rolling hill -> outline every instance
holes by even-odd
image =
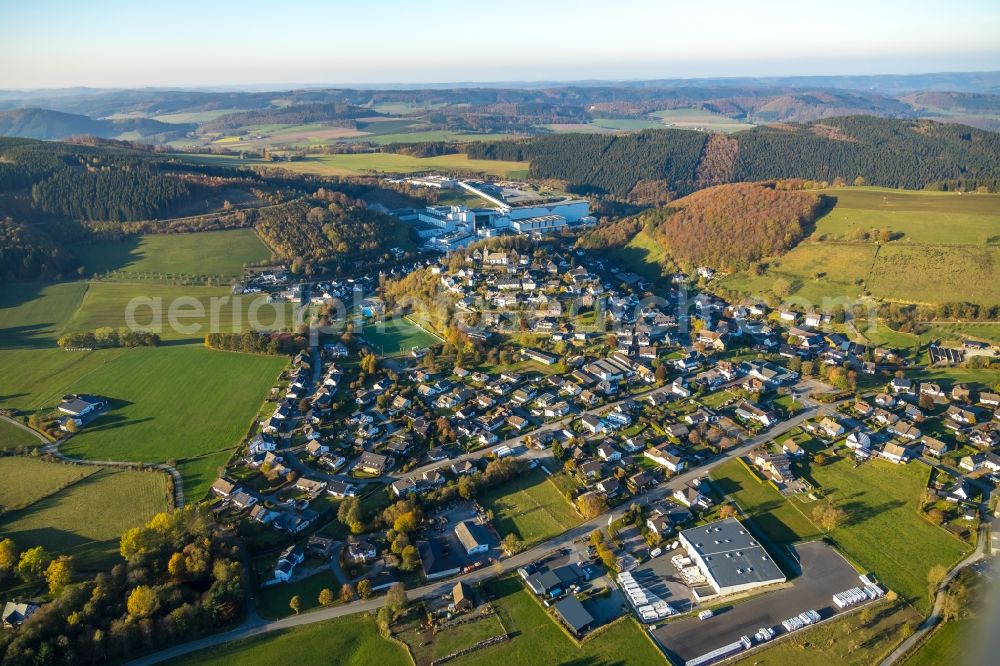
[[[159,143],[182,137],[196,126],[189,124],[170,124],[146,118],[111,120],[92,118],[88,116],[37,108],[26,108],[0,112],[0,136],[54,140],[63,139],[74,136],[93,136],[104,138],[131,140],[152,143]]]

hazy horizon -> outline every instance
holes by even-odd
[[[76,87],[115,88],[274,88],[304,86],[444,85],[458,83],[617,81],[681,78],[727,78],[789,76],[889,75],[1000,70],[1000,4],[977,0],[967,3],[961,12],[940,12],[940,5],[923,0],[875,3],[847,0],[836,7],[806,13],[798,4],[769,0],[752,5],[732,0],[717,0],[708,13],[688,4],[625,0],[613,6],[588,1],[536,3],[517,0],[481,7],[451,0],[422,5],[390,0],[375,5],[301,0],[276,7],[260,1],[201,3],[185,0],[155,6],[109,0],[88,3],[42,0],[29,4],[5,3],[0,10],[0,88],[24,90]]]

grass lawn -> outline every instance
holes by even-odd
[[[0,291],[0,348],[31,348],[52,346],[80,304],[87,289],[86,283],[81,281],[49,284],[33,283],[8,283]]]
[[[753,518],[753,524],[776,543],[785,544],[814,539],[820,537],[822,533],[803,512],[811,510],[804,504],[801,510],[787,499],[765,482],[759,482],[736,460],[731,460],[713,470],[711,476],[719,490],[733,498],[744,511]]]
[[[88,458],[155,462],[176,459],[185,480],[185,495],[190,499],[200,498],[214,480],[216,467],[224,463],[246,432],[269,388],[288,360],[283,357],[254,356],[209,350],[192,344],[128,350],[118,349],[83,352],[69,352],[56,349],[36,350],[0,350],[0,400],[4,405],[26,410],[50,409],[56,406],[63,394],[78,392],[94,393],[110,398],[112,410],[65,444],[63,452]]]
[[[395,318],[384,322],[372,323],[365,325],[362,331],[362,335],[372,346],[375,352],[385,356],[396,356],[409,353],[413,347],[426,347],[437,343],[440,341],[419,327],[404,319]]]
[[[664,269],[670,267],[672,263],[662,247],[645,230],[641,230],[623,247],[609,250],[605,253],[610,259],[627,270],[652,280],[656,280],[662,277]]]
[[[874,618],[869,625],[862,625],[859,612],[852,613],[845,617],[814,628],[806,628],[764,650],[755,652],[734,664],[748,666],[797,666],[801,664],[838,666],[867,666],[878,663],[905,638],[903,627],[907,624],[915,626],[923,618],[910,606],[898,602],[879,606]]]
[[[4,483],[0,485],[0,505],[5,511],[28,506],[44,497],[97,472],[98,468],[91,466],[61,464],[28,457],[11,456],[0,458],[0,478],[4,478]]]
[[[128,238],[118,242],[107,242],[80,246],[74,249],[74,254],[90,273],[106,273],[110,271],[124,271],[136,273],[239,276],[245,264],[268,260],[272,254],[252,229],[231,230],[178,234],[154,234]]]
[[[62,450],[69,455],[101,460],[158,461],[198,458],[205,454],[218,454],[211,462],[211,479],[201,469],[197,476],[190,474],[190,468],[184,468],[186,497],[193,500],[202,497],[214,479],[214,468],[225,461],[231,450],[240,443],[268,390],[287,361],[285,357],[266,357],[208,350],[196,345],[130,350],[63,390],[98,394],[109,398],[112,410],[65,443]]]
[[[288,616],[294,613],[288,605],[292,597],[296,595],[300,597],[302,613],[319,607],[318,596],[324,588],[331,589],[338,604],[340,597],[340,585],[330,570],[326,569],[322,572],[298,581],[257,589],[254,593],[258,611],[263,616],[270,619],[276,619]]]
[[[404,629],[399,631],[397,637],[408,645],[417,666],[427,666],[433,661],[485,640],[504,633],[503,625],[496,615],[484,616],[473,622],[453,626],[434,632],[422,626],[423,615],[411,611],[410,618]],[[466,619],[472,617],[467,615],[458,619]]]
[[[977,637],[977,630],[981,632],[984,626],[969,617],[958,620],[942,623],[931,634],[917,649],[900,662],[905,666],[939,666],[943,664],[957,664],[966,663],[970,653],[970,646],[976,645]]]
[[[928,303],[955,301],[973,302],[988,305],[1000,303],[1000,291],[996,285],[1000,283],[1000,247],[931,245],[912,245],[890,243],[879,251],[868,287],[874,297],[911,302]]]
[[[372,617],[366,614],[349,616],[249,638],[215,647],[175,660],[179,665],[244,666],[248,664],[294,664],[298,666],[324,666],[335,663],[341,666],[409,666],[411,661],[404,647],[381,637]]]
[[[504,177],[526,177],[529,166],[528,162],[489,160],[475,160],[462,153],[424,158],[392,153],[362,153],[310,156],[293,162],[274,162],[251,159],[240,159],[234,156],[205,155],[183,155],[184,160],[236,166],[267,166],[273,168],[280,168],[299,173],[311,173],[319,175],[359,175],[370,172],[410,173],[424,171],[463,171],[489,174]]]
[[[40,545],[51,553],[72,555],[78,567],[84,569],[106,569],[119,560],[118,543],[120,535],[130,528],[145,523],[155,514],[168,509],[167,476],[159,472],[117,471],[102,469],[61,491],[36,502],[26,509],[0,515],[0,532],[24,547]],[[55,463],[41,463],[58,467],[61,473],[63,465]]]
[[[880,188],[839,188],[822,191],[837,200],[833,209],[817,221],[811,236],[782,257],[771,259],[765,274],[757,277],[744,272],[727,276],[722,285],[743,293],[762,294],[771,289],[779,276],[790,283],[792,294],[820,305],[824,297],[856,297],[865,289],[875,298],[920,303],[965,301],[991,305],[1000,302],[1000,293],[993,287],[1000,279],[1000,248],[996,231],[1000,216],[1000,195],[915,192]],[[857,229],[867,232],[888,227],[896,239],[880,247],[873,242],[850,240]]]
[[[847,458],[820,466],[811,466],[810,475],[822,492],[847,513],[847,520],[831,534],[836,545],[858,564],[873,571],[882,582],[924,613],[930,610],[927,592],[927,573],[933,565],[940,564],[950,567],[969,551],[969,546],[942,529],[929,523],[918,514],[917,506],[928,479],[929,469],[921,464],[896,465],[876,459],[855,469]]]
[[[67,331],[92,331],[101,327],[122,327],[128,324],[127,312],[131,311],[134,323],[141,327],[147,327],[165,340],[200,340],[213,329],[222,332],[238,332],[252,328],[259,330],[294,328],[293,305],[286,303],[268,304],[266,294],[252,294],[233,296],[229,288],[173,285],[150,282],[121,283],[117,282],[91,282],[76,314],[66,326]]]
[[[516,576],[507,576],[486,583],[485,587],[507,631],[515,635],[510,641],[478,651],[450,662],[458,666],[509,664],[586,664],[644,665],[666,663],[662,654],[633,619],[627,619],[578,646],[563,632],[530,595]]]
[[[793,296],[806,299],[818,305],[822,303],[824,297],[833,298],[843,297],[854,298],[859,295],[875,258],[876,246],[872,244],[850,243],[824,243],[804,242],[782,257],[770,261],[768,271],[763,276],[753,276],[745,272],[735,273],[721,280],[724,287],[751,294],[762,294],[774,288],[775,281],[780,277],[789,282]],[[823,274],[822,279],[813,279],[815,274]]]
[[[0,421],[0,451],[14,448],[39,446],[42,442],[34,435],[6,421]],[[5,504],[4,500],[0,500],[0,504]]]
[[[512,532],[517,534],[522,541],[530,545],[552,537],[582,522],[582,518],[562,495],[557,487],[537,468],[501,486],[490,489],[479,499],[482,506],[493,511],[495,517],[493,524],[502,536]]]
[[[985,244],[995,237],[1000,219],[1000,195],[986,194],[910,191],[879,188],[852,188],[826,189],[823,193],[836,198],[837,202],[832,211],[817,222],[816,233],[847,239],[854,228],[867,231],[889,227],[894,233],[904,234],[897,242],[941,245],[958,244]]]

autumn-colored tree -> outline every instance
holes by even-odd
[[[320,592],[317,600],[320,606],[327,606],[333,603],[334,597],[332,590],[328,588],[323,588]]]
[[[289,607],[295,614],[299,614],[301,610],[301,599],[299,595],[295,595],[291,597],[289,603]]]
[[[727,503],[720,506],[719,517],[721,519],[725,519],[735,517],[736,513],[735,507],[731,504]]]
[[[408,599],[405,587],[402,583],[396,583],[391,586],[387,592],[385,600],[385,607],[389,613],[392,621],[407,607]]]
[[[818,526],[826,532],[831,532],[841,525],[847,517],[846,511],[830,503],[827,504],[815,507],[812,513],[813,520]]]
[[[38,580],[43,574],[52,559],[42,546],[37,546],[21,552],[17,567],[19,575],[28,580]]]
[[[130,592],[126,605],[128,612],[132,617],[139,619],[150,617],[159,609],[160,603],[157,592],[151,587],[144,585],[139,585]]]
[[[352,601],[355,595],[355,591],[354,586],[349,583],[342,584],[340,595],[342,600],[346,603]]]
[[[0,541],[0,579],[4,578],[14,570],[18,563],[19,551],[15,542],[11,538],[6,538]]]
[[[50,593],[53,597],[57,597],[68,584],[72,581],[73,571],[72,557],[63,555],[50,562],[45,572],[45,576],[49,589]]]
[[[524,548],[524,543],[519,539],[515,533],[513,532],[506,534],[502,541],[502,546],[505,552],[509,555],[513,555],[521,552]]]
[[[595,493],[585,493],[577,499],[577,507],[581,514],[587,519],[591,519],[605,512],[608,507],[607,502],[600,496]]]
[[[182,579],[186,574],[186,569],[184,563],[185,558],[183,554],[179,552],[172,554],[168,562],[168,571],[171,576],[176,579]]]
[[[372,591],[370,582],[366,577],[357,583],[357,590],[358,596],[362,599],[367,599],[371,597]]]

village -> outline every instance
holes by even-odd
[[[851,341],[833,315],[730,304],[693,284],[711,280],[712,270],[676,275],[652,298],[653,283],[602,258],[552,244],[466,249],[348,282],[288,284],[279,269],[248,280],[313,308],[334,297],[349,302],[349,328],[296,355],[241,456],[213,486],[216,516],[234,525],[250,544],[261,598],[287,598],[301,591],[315,596],[320,578],[350,599],[403,585],[446,621],[477,602],[471,583],[497,571],[517,571],[526,588],[577,638],[628,613],[637,617],[671,659],[708,664],[885,595],[876,571],[859,575],[831,546],[803,543],[795,560],[761,535],[712,476],[712,469],[730,459],[784,496],[816,497],[806,469],[828,458],[851,457],[855,464],[929,465],[927,518],[968,539],[990,519],[982,512],[1000,475],[1000,397],[988,387],[913,380],[912,360],[898,350]],[[434,329],[425,311],[395,302],[378,285],[415,277],[434,287],[438,299],[454,312],[449,330]],[[705,608],[764,590],[721,623]],[[932,361],[943,365],[995,350],[932,349]],[[718,549],[697,540],[705,532],[734,535],[712,541],[741,544]],[[557,507],[539,499],[539,487],[550,489]]]

